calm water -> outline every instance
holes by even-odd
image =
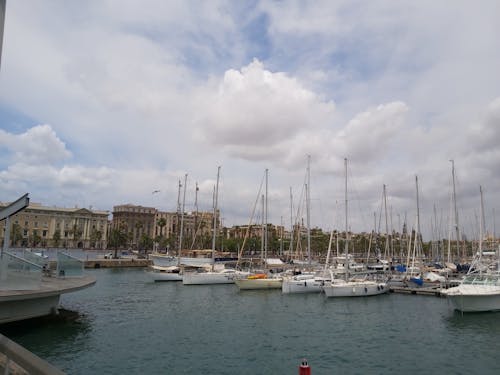
[[[239,292],[235,285],[202,286],[184,286],[180,283],[154,283],[149,281],[146,273],[139,269],[103,269],[87,271],[98,279],[95,287],[62,296],[62,307],[83,313],[83,317],[78,322],[62,322],[4,332],[11,338],[69,374],[297,374],[301,358],[307,358],[314,374],[500,374],[500,313],[462,315],[452,311],[446,300],[434,297],[393,294],[369,298],[326,299],[323,295],[282,295],[280,290]]]

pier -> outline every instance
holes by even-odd
[[[97,269],[100,268],[113,268],[136,267],[147,267],[153,264],[151,260],[147,259],[122,258],[118,259],[96,259],[88,260],[84,261],[84,267],[87,268]]]

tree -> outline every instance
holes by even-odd
[[[139,248],[147,253],[148,250],[152,250],[154,242],[153,243],[153,239],[146,234],[142,234],[139,243]]]
[[[58,247],[61,239],[61,233],[59,229],[55,231],[53,237],[53,242],[55,247]]]
[[[78,247],[78,243],[81,238],[83,233],[82,229],[78,226],[76,222],[73,225],[72,230],[71,228],[70,233],[73,237],[73,245],[75,248]]]
[[[32,243],[33,247],[35,247],[40,243],[42,239],[38,233],[36,232],[38,231],[34,231],[33,234],[32,239]]]
[[[15,246],[16,246],[18,242],[22,241],[23,237],[22,233],[22,229],[20,225],[16,223],[15,222],[12,226],[11,233],[11,237],[12,245]]]
[[[126,246],[128,238],[127,234],[123,227],[119,227],[111,230],[108,243],[109,246],[114,249],[114,259],[118,258],[117,254],[118,248],[125,246]]]
[[[90,235],[90,242],[91,242],[90,246],[94,248],[96,247],[96,243],[102,239],[102,232],[97,230],[96,228],[92,228]]]

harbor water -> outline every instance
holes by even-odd
[[[322,294],[298,295],[283,295],[280,290],[258,291],[241,291],[234,285],[184,286],[181,282],[153,283],[143,269],[100,269],[85,271],[98,279],[94,287],[61,296],[61,305],[66,309],[78,311],[81,315],[76,321],[59,321],[27,326],[22,324],[1,332],[57,367],[70,374],[295,374],[302,359],[307,358],[313,375],[332,374],[500,374],[500,313],[461,314],[452,310],[446,299],[427,296],[391,294],[365,298],[327,298]]]

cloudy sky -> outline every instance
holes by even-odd
[[[307,159],[310,154],[311,224],[325,229],[344,228],[344,157],[348,162],[349,223],[353,231],[370,230],[376,225],[385,231],[382,191],[386,184],[389,225],[398,230],[405,220],[410,227],[416,225],[416,180],[417,176],[422,233],[430,240],[434,229],[444,238],[448,237],[453,159],[455,164],[457,205],[461,231],[477,238],[480,212],[479,186],[483,186],[486,227],[494,232],[500,194],[500,6],[496,1],[399,1],[123,1],[7,0],[0,78],[0,201],[10,201],[29,191],[31,200],[48,206],[81,207],[112,211],[114,205],[130,203],[166,210],[176,210],[179,182],[187,173],[186,210],[193,210],[196,181],[199,187],[199,209],[210,209],[218,165],[222,167],[219,200],[225,225],[248,223],[265,171],[269,169],[268,200],[270,222],[290,224],[290,189],[293,197],[293,217],[305,218],[304,199]]]

